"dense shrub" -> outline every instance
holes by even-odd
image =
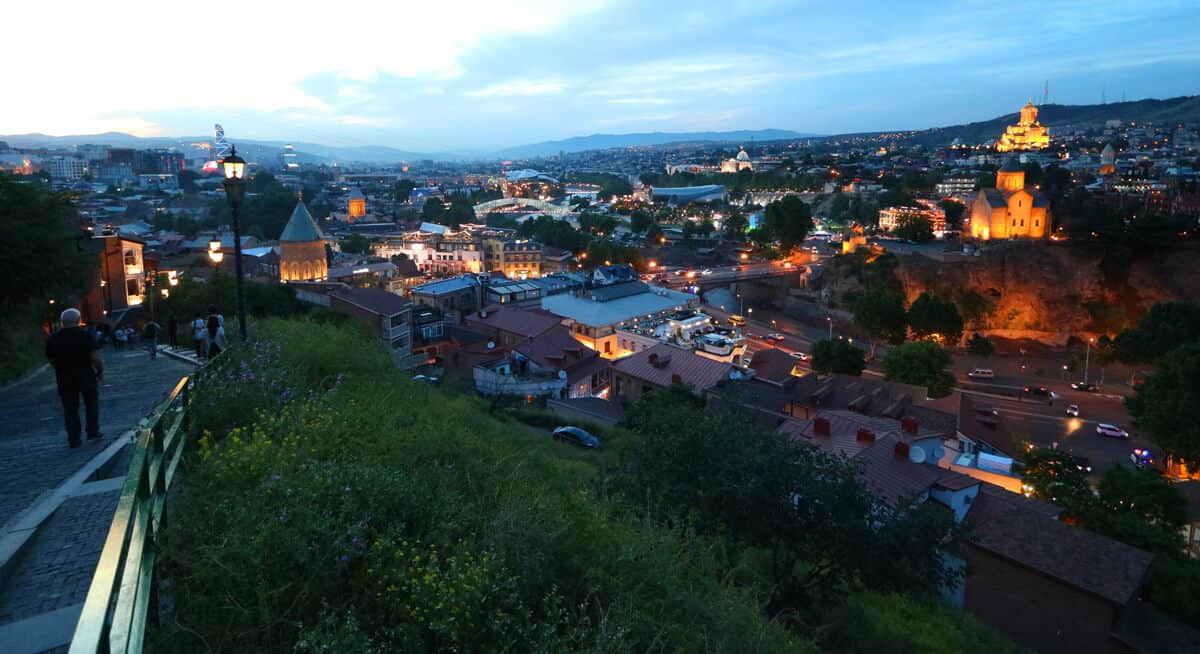
[[[483,401],[408,380],[381,345],[357,331],[310,322],[266,321],[259,326],[260,343],[231,348],[207,369],[198,385],[194,427],[200,431],[187,461],[187,477],[165,534],[161,573],[173,583],[176,609],[151,636],[160,651],[274,652],[551,651],[614,652],[636,650],[738,652],[804,651],[808,643],[762,617],[760,592],[723,583],[712,553],[718,544],[688,531],[637,518],[602,490],[595,465],[523,425],[489,416]]]

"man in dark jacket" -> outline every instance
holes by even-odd
[[[81,427],[79,413],[80,397],[82,396],[86,409],[86,429],[89,440],[101,439],[102,435],[99,429],[98,384],[103,381],[103,363],[93,335],[87,333],[80,325],[81,314],[77,309],[71,308],[62,312],[60,317],[64,327],[47,337],[46,354],[55,369],[58,391],[63,405],[69,447],[75,448],[81,445]]]

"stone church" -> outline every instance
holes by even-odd
[[[328,270],[324,235],[303,202],[299,200],[280,237],[280,278],[283,283],[298,281],[323,281],[328,277]]]
[[[981,188],[971,205],[968,230],[971,237],[979,240],[1022,238],[1040,239],[1047,237],[1050,232],[1049,200],[1036,188],[1025,184],[1025,173],[1015,159],[1010,158],[996,174],[996,188]]]

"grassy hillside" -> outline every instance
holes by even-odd
[[[175,609],[152,634],[154,650],[178,652],[755,652],[876,651],[880,642],[904,643],[905,652],[1010,652],[1008,646],[961,614],[890,596],[858,595],[840,611],[814,612],[805,620],[766,612],[770,589],[747,570],[735,541],[694,528],[685,520],[660,520],[611,488],[610,474],[634,432],[601,434],[608,451],[599,456],[550,441],[543,431],[488,413],[489,403],[445,389],[416,383],[394,368],[384,346],[356,330],[310,322],[272,320],[259,325],[259,343],[233,348],[203,372],[193,409],[197,439],[187,458],[183,489],[171,508],[160,574],[171,582]],[[927,631],[909,634],[908,620],[920,612]]]

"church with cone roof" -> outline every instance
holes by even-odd
[[[328,267],[325,245],[325,236],[303,202],[299,200],[279,239],[280,265],[280,279],[283,283],[302,281],[324,281],[328,275]]]

